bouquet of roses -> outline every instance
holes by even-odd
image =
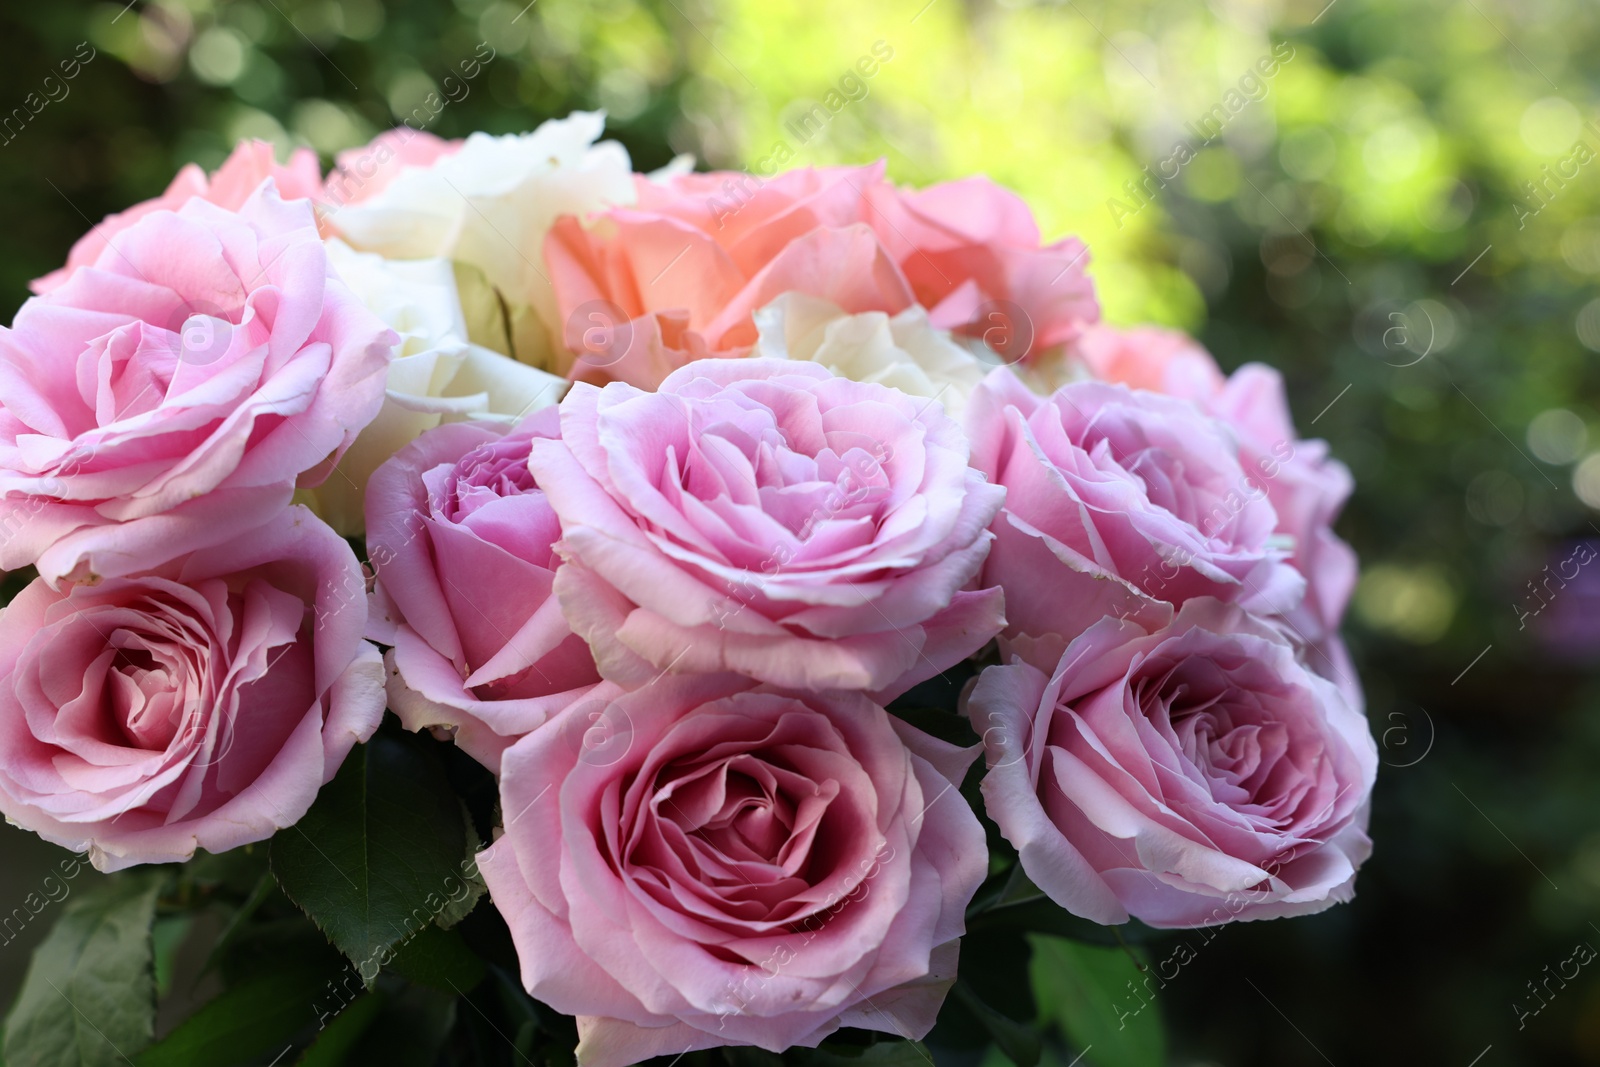
[[[963,975],[962,937],[982,930],[1089,936],[1101,926],[1190,927],[1311,913],[1352,896],[1377,756],[1338,627],[1355,578],[1354,554],[1329,528],[1352,485],[1323,443],[1297,438],[1278,374],[1251,364],[1226,377],[1198,344],[1171,331],[1103,326],[1079,241],[1045,243],[1021,200],[981,177],[915,190],[890,183],[881,165],[756,173],[635,172],[595,115],[579,113],[525,135],[446,141],[402,127],[342,156],[329,176],[304,148],[280,165],[267,144],[242,144],[214,175],[186,166],[163,195],[95,225],[0,334],[0,567],[38,569],[0,616],[0,812],[119,877],[67,903],[7,1027],[9,1062],[122,1062],[241,1062],[299,1048],[314,1063],[412,1031],[432,1009],[408,990],[454,990],[420,1062],[465,1062],[479,1016],[520,1058],[568,1059],[601,1067],[723,1046],[783,1049],[925,1037],[947,1001],[1019,1061],[1039,1053]],[[205,934],[224,991],[154,1045],[154,991],[170,988],[172,947],[205,908],[227,920]]]

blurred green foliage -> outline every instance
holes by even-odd
[[[430,92],[451,98],[426,127],[444,136],[522,130],[577,107],[601,107],[642,170],[689,151],[711,166],[805,165],[886,157],[892,177],[915,184],[984,171],[1033,203],[1047,236],[1082,235],[1109,319],[1162,322],[1196,331],[1227,368],[1260,359],[1285,371],[1301,431],[1326,437],[1357,478],[1342,529],[1365,564],[1349,628],[1386,764],[1373,809],[1377,849],[1354,903],[1313,919],[1242,926],[1219,934],[1160,993],[1172,1063],[1600,1063],[1600,978],[1541,984],[1577,940],[1600,941],[1600,746],[1600,568],[1550,583],[1575,538],[1600,538],[1600,292],[1600,9],[1588,0],[1333,0],[1060,0],[598,0],[404,0],[159,0],[129,5],[69,1],[0,12],[0,196],[8,206],[0,299],[8,315],[93,220],[159,191],[184,161],[214,166],[240,136],[312,145],[324,158],[412,115]],[[833,92],[827,125],[801,138],[787,120]],[[452,90],[445,80],[483,43],[496,55],[480,76]]]

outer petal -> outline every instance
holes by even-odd
[[[981,826],[959,796],[956,780],[974,756],[896,722],[862,695],[787,692],[726,675],[660,679],[630,693],[608,683],[505,751],[501,781],[506,831],[480,859],[487,883],[517,942],[525,986],[540,1000],[580,1019],[580,1062],[606,1065],[722,1044],[754,1044],[773,1051],[817,1043],[843,1024],[925,1034],[951,981],[966,907],[987,870]],[[689,876],[677,895],[662,893],[676,877],[663,845],[721,801],[716,780],[698,772],[728,759],[756,777],[779,764],[796,800],[832,804],[824,824],[801,818],[787,847],[810,847],[816,864],[845,864],[855,878],[788,878],[783,885],[815,909],[794,921],[783,899],[747,897],[759,885],[725,887],[734,897],[777,905],[768,922],[735,910],[714,923],[699,906],[715,878]],[[709,827],[697,860],[707,873],[745,853],[742,844],[721,852]],[[603,725],[608,739],[595,747],[573,742]],[[811,840],[802,823],[828,838]]]
[[[1077,915],[1110,926],[1128,921],[1129,915],[1105,881],[1051,822],[1038,800],[1036,779],[1037,749],[1045,743],[1035,735],[1034,719],[1049,687],[1049,677],[1024,663],[986,668],[969,698],[965,713],[982,735],[989,768],[981,786],[987,811],[1018,851],[1029,877],[1057,903]]]
[[[361,571],[348,545],[302,508],[289,508],[242,540],[189,553],[153,573],[53,591],[39,579],[0,618],[0,631],[32,623],[42,640],[5,640],[12,653],[3,663],[6,728],[0,732],[0,811],[51,840],[89,851],[97,868],[114,871],[137,863],[186,861],[198,847],[217,852],[267,838],[298,820],[356,743],[369,739],[383,715],[382,666],[376,650],[362,640],[367,610]],[[61,655],[107,649],[80,681],[53,677]],[[128,677],[110,654],[111,633],[121,645],[151,649],[151,664]],[[117,686],[138,688],[145,698],[130,703],[112,696]],[[145,716],[168,711],[165,723]]]

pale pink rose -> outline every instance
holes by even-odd
[[[187,860],[198,847],[214,853],[262,840],[298,821],[356,743],[369,739],[384,713],[382,666],[377,650],[362,639],[367,617],[363,574],[349,546],[303,507],[290,507],[242,538],[167,562],[151,572],[58,590],[36,579],[0,613],[0,807],[7,819],[61,846],[89,853],[96,868],[108,872],[136,864]]]
[[[1359,684],[1337,631],[1358,577],[1355,553],[1331,528],[1354,486],[1348,469],[1330,456],[1327,442],[1297,438],[1280,373],[1260,363],[1246,364],[1225,379],[1206,349],[1183,333],[1151,327],[1122,330],[1101,326],[1088,331],[1074,346],[1076,354],[1096,378],[1191,400],[1228,425],[1238,440],[1247,493],[1269,500],[1278,518],[1275,534],[1289,549],[1289,561],[1308,580],[1304,601],[1281,618],[1293,638],[1303,646],[1312,668],[1339,683],[1359,706]]]
[[[478,860],[493,901],[510,926],[526,988],[539,1001],[577,1018],[582,1067],[615,1067],[718,1045],[756,1045],[776,1053],[794,1045],[812,1046],[843,1025],[921,1038],[931,1027],[956,972],[965,909],[988,870],[984,831],[957,788],[976,750],[957,748],[916,731],[858,693],[786,693],[727,676],[670,677],[632,693],[608,683],[506,751],[501,779],[505,832]]]
[[[1185,603],[1169,627],[1151,631],[1129,620],[1104,618],[1070,643],[1050,675],[1019,661],[984,671],[965,710],[985,742],[989,769],[981,786],[987,810],[1019,853],[1025,872],[1048,896],[1077,915],[1111,925],[1135,917],[1157,927],[1189,927],[1311,913],[1350,899],[1357,868],[1371,852],[1366,825],[1378,754],[1366,721],[1331,682],[1306,669],[1279,631],[1234,606],[1202,598]]]
[[[1299,603],[1306,583],[1274,540],[1279,517],[1240,467],[1238,443],[1226,426],[1187,401],[1096,382],[1068,384],[1046,399],[1033,394],[1006,368],[995,370],[975,392],[967,410],[974,465],[1007,491],[1006,504],[993,526],[996,538],[982,581],[1005,588],[1009,635],[1052,639],[1039,649],[1015,647],[1042,669],[1057,658],[1062,644],[1104,615],[1120,615],[1160,626],[1187,599],[1203,595],[1236,602],[1262,613],[1283,613]]]
[[[335,170],[329,174],[322,198],[332,212],[343,206],[368,200],[386,189],[405,168],[426,167],[459,151],[463,141],[446,140],[425,131],[403,125],[382,132],[366,145],[344,150],[337,155]]]
[[[557,562],[552,546],[561,534],[558,519],[527,467],[532,441],[559,436],[557,410],[548,407],[512,428],[482,423],[447,424],[426,432],[373,473],[366,493],[367,547],[376,575],[371,637],[393,648],[387,655],[389,703],[409,729],[441,728],[452,732],[459,746],[497,772],[501,753],[509,744],[585,694],[600,680],[588,647],[569,627],[551,590]]]
[[[273,144],[257,140],[241,141],[218,170],[209,177],[193,162],[184,166],[160,196],[107,217],[74,244],[69,253],[66,265],[30,283],[35,294],[44,294],[62,286],[76,269],[98,263],[109,247],[120,247],[119,235],[150,214],[160,211],[175,211],[191,199],[200,198],[232,211],[239,210],[267,178],[273,178],[283,199],[319,198],[323,187],[321,170],[315,152],[305,148],[293,150],[287,164],[277,164]]]
[[[785,360],[702,360],[671,374],[654,394],[617,382],[601,388],[578,382],[561,404],[561,439],[534,441],[531,469],[561,520],[563,560],[554,585],[572,627],[592,645],[603,676],[627,684],[643,683],[664,670],[738,673],[783,686],[874,690],[887,698],[979,650],[1003,625],[1000,590],[968,591],[989,548],[988,526],[1004,495],[968,465],[968,441],[936,403],[881,386],[838,378],[816,364]]]
[[[1089,259],[1085,246],[1074,237],[1044,245],[1033,214],[1021,197],[980,175],[912,191],[881,183],[870,188],[871,210],[867,218],[910,282],[918,303],[929,308],[932,324],[987,341],[1008,363],[1035,359],[1043,352],[1071,342],[1101,317],[1093,286],[1085,272]]]
[[[380,408],[394,335],[330,271],[309,200],[282,201],[269,180],[235,213],[200,199],[146,215],[61,287],[25,303],[11,329],[0,330],[0,568],[12,569],[34,563],[50,581],[124,575],[258,527],[288,502],[296,482],[315,484]]]
[[[1235,431],[1241,443],[1241,461],[1278,515],[1277,535],[1289,545],[1289,560],[1307,579],[1305,600],[1281,617],[1293,640],[1302,646],[1307,663],[1318,673],[1337,682],[1358,708],[1363,702],[1355,671],[1338,631],[1358,579],[1356,552],[1331,529],[1354,486],[1348,467],[1332,458],[1324,440],[1302,440],[1296,436],[1280,372],[1261,364],[1247,364],[1235,371],[1206,407]]]
[[[1155,327],[1141,327],[1125,330],[1101,324],[1086,329],[1072,347],[1071,356],[1081,362],[1093,377],[1100,380],[1199,401],[1213,397],[1224,389],[1225,379],[1214,359],[1204,347],[1183,332]]]
[[[611,209],[586,222],[568,215],[553,226],[543,248],[559,308],[559,321],[551,325],[573,358],[571,377],[594,381],[619,380],[651,389],[673,370],[696,358],[745,356],[758,337],[752,314],[788,290],[832,301],[847,313],[899,312],[914,302],[911,289],[870,223],[866,188],[883,182],[882,163],[869,166],[795,169],[764,182],[742,173],[677,174],[655,181],[636,175],[637,204]]]

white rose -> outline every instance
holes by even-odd
[[[371,473],[402,447],[439,423],[471,419],[509,422],[558,401],[569,384],[565,380],[468,341],[452,265],[445,259],[390,260],[376,254],[355,251],[335,237],[327,242],[329,262],[358,298],[402,337],[388,371],[385,401],[376,419],[361,432],[327,480],[315,489],[303,491],[301,499],[343,535],[352,536],[362,533],[364,490]]]
[[[971,391],[1001,360],[991,352],[987,360],[969,345],[929,323],[925,309],[914,305],[892,317],[879,311],[850,315],[831,302],[796,292],[784,294],[754,314],[759,339],[751,355],[796,359],[819,363],[838,376],[890,386],[908,394],[937,400],[953,418],[960,418]]]
[[[554,293],[544,268],[543,243],[551,224],[562,214],[585,215],[611,206],[632,204],[636,196],[628,151],[616,142],[595,143],[603,130],[603,112],[576,112],[566,119],[547,121],[529,134],[497,136],[473,132],[455,151],[426,166],[407,166],[372,197],[345,205],[327,214],[325,223],[354,247],[395,259],[447,258],[478,268],[508,304],[516,357],[538,366],[549,366],[550,339],[546,328],[558,315]]]

